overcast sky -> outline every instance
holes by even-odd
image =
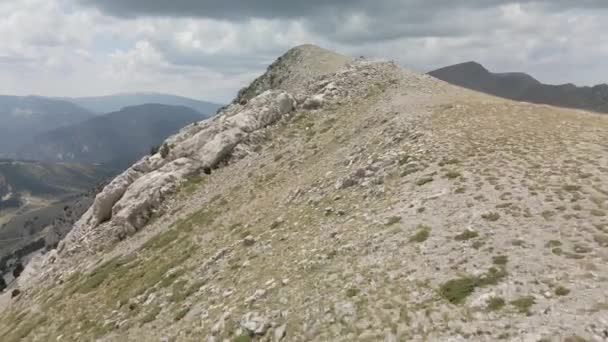
[[[410,68],[425,71],[464,61],[475,60],[494,71],[524,71],[547,83],[573,82],[582,86],[608,82],[608,0],[556,0],[515,2],[499,0],[154,0],[0,0],[0,93],[22,95],[79,96],[138,91],[165,92],[220,102],[230,101],[237,91],[265,70],[267,65],[290,47],[304,43],[312,43],[348,54],[391,58]]]

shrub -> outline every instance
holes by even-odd
[[[160,146],[156,145],[155,145],[151,147],[150,150],[149,154],[152,155],[156,155],[154,154],[158,153]]]
[[[168,155],[170,151],[170,147],[165,143],[163,143],[159,151],[162,158],[165,159]]]
[[[569,294],[570,292],[570,290],[562,286],[558,286],[555,290],[555,294],[558,296],[565,296]]]
[[[453,304],[458,304],[463,302],[466,297],[473,293],[477,285],[475,279],[471,277],[467,277],[465,278],[461,278],[455,279],[448,281],[442,285],[439,290],[440,295]]]
[[[524,313],[528,315],[530,315],[530,308],[536,303],[534,297],[530,296],[524,296],[510,302],[510,304],[517,308],[520,313]]]
[[[455,236],[455,240],[458,241],[464,241],[469,240],[475,238],[479,236],[479,233],[473,230],[467,229],[460,234]]]
[[[420,225],[418,231],[410,238],[410,242],[414,242],[421,243],[425,241],[429,238],[430,234],[430,228],[426,226],[422,225]]]
[[[505,301],[503,298],[497,297],[493,297],[488,301],[487,310],[490,311],[497,311],[501,309],[505,306]]]
[[[500,217],[499,213],[491,212],[489,213],[483,214],[481,217],[486,220],[489,221],[493,222],[497,221]]]

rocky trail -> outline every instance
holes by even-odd
[[[608,117],[599,114],[509,101],[466,90],[402,68],[391,62],[349,58],[312,46],[300,46],[283,56],[215,118],[185,128],[166,142],[156,155],[144,158],[108,185],[58,249],[28,267],[20,279],[22,293],[14,299],[4,298],[0,314],[2,341],[495,341],[606,341],[608,332]]]

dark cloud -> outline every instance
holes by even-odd
[[[553,9],[584,8],[608,8],[608,1],[602,0],[544,0],[540,1],[530,0],[519,1],[499,0],[346,0],[194,0],[75,0],[82,4],[96,7],[112,15],[123,17],[152,16],[170,16],[199,17],[221,19],[238,19],[255,17],[260,18],[303,18],[311,16],[340,16],[347,13],[362,12],[374,17],[392,13],[409,14],[407,19],[416,18],[420,20],[432,13],[450,11],[456,9],[474,9],[495,7],[501,5],[516,3],[532,3],[546,6]]]

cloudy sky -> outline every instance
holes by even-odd
[[[608,0],[556,0],[534,1],[475,0],[158,0],[0,0],[0,94],[74,96],[99,95],[119,92],[148,91],[165,92],[220,102],[228,102],[238,89],[260,74],[270,62],[290,47],[304,43],[312,43],[349,54],[391,58],[412,69],[427,71],[450,64],[471,60],[480,62],[493,71],[525,71],[547,83],[571,82],[582,85],[608,82]]]

